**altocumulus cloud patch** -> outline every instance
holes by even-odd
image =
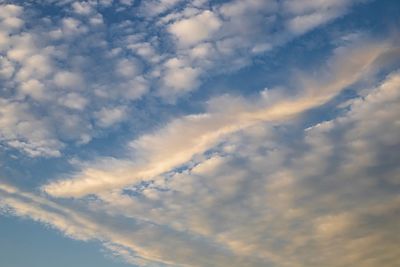
[[[240,1],[180,0],[122,1],[53,1],[8,1],[0,5],[0,216],[45,226],[45,233],[59,232],[60,243],[73,239],[78,247],[87,247],[93,242],[105,248],[98,252],[105,266],[330,266],[396,266],[400,264],[399,244],[400,164],[400,88],[398,32],[399,4],[388,1],[244,0]],[[6,266],[20,265],[22,259],[1,256],[6,250],[0,249],[0,263]],[[16,225],[13,240],[0,240],[2,246],[20,243]],[[45,255],[36,255],[41,267],[52,265]],[[40,243],[44,251],[55,244]],[[71,264],[81,264],[71,254]],[[27,266],[32,259],[25,258],[22,263]],[[61,252],[67,256],[72,253],[67,249]]]

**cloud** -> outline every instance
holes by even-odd
[[[79,74],[67,71],[60,71],[62,72],[58,72],[54,77],[54,81],[55,85],[62,88],[66,88],[79,89],[83,82]]]
[[[0,22],[1,24],[0,29],[5,29],[3,30],[10,31],[17,30],[23,26],[25,22],[18,16],[21,16],[23,10],[20,6],[11,4],[7,4],[5,5],[1,5],[0,8]]]
[[[289,30],[294,34],[299,35],[314,29],[315,28],[341,16],[346,13],[349,7],[362,1],[357,0],[353,1],[314,1],[304,0],[296,1],[288,0],[283,3],[283,8],[287,14],[290,14],[286,24]]]
[[[167,69],[166,67],[165,73],[163,77],[163,85],[165,85],[167,90],[160,90],[160,93],[166,96],[170,94],[175,97],[176,92],[182,93],[186,91],[190,91],[198,85],[199,71],[198,69],[190,67],[186,67],[180,60],[175,59],[171,59],[166,63]],[[169,90],[173,89],[174,91]]]
[[[317,26],[327,22],[331,20],[336,17],[337,17],[337,14],[333,12],[324,12],[326,13],[318,12],[320,13],[315,13],[297,16],[293,18],[288,21],[288,26],[289,30],[296,34],[300,34],[304,33],[313,29]]]
[[[22,151],[32,156],[43,156],[45,157],[60,156],[60,150],[63,146],[52,133],[48,121],[44,118],[39,118],[29,112],[29,105],[18,102],[11,102],[4,99],[0,98],[0,141],[5,143],[11,147]]]
[[[42,83],[37,80],[31,79],[33,80],[28,80],[27,82],[23,82],[21,85],[21,90],[24,94],[28,95],[37,100],[39,100],[45,98],[44,89],[45,91],[44,86]]]
[[[103,243],[113,254],[139,266],[208,266],[212,264],[216,266],[322,266],[336,267],[353,265],[371,267],[384,264],[391,267],[397,265],[398,238],[396,224],[399,219],[398,168],[399,125],[396,121],[400,114],[400,74],[394,71],[376,86],[360,91],[362,95],[351,100],[338,117],[318,123],[306,128],[296,126],[296,122],[272,124],[261,122],[236,132],[225,139],[223,144],[184,169],[154,177],[149,184],[127,188],[125,192],[111,190],[101,193],[96,199],[86,198],[78,201],[66,200],[59,203],[55,200],[22,191],[15,187],[4,184],[0,186],[0,205],[5,212],[39,221],[55,228],[72,238],[83,240],[95,239]],[[114,174],[118,177],[119,166],[114,165]],[[293,134],[297,136],[296,140],[291,139]]]
[[[58,100],[60,104],[61,104],[71,109],[80,110],[84,110],[88,102],[84,97],[79,94],[73,92],[67,94]]]
[[[150,186],[130,188],[138,195],[126,195],[115,192],[100,194],[101,206],[113,214],[124,214],[128,217],[146,219],[213,240],[222,246],[227,247],[237,255],[246,256],[262,259],[261,266],[319,266],[323,264],[330,266],[358,265],[375,266],[391,255],[396,255],[396,238],[390,237],[394,230],[390,225],[397,220],[398,200],[397,189],[393,190],[394,180],[398,175],[396,148],[387,152],[387,147],[397,147],[400,143],[397,133],[399,129],[393,119],[399,115],[399,73],[393,73],[374,89],[369,90],[364,98],[356,98],[347,112],[333,120],[327,121],[296,133],[298,140],[290,141],[284,136],[294,130],[290,124],[280,129],[274,128],[267,124],[258,124],[244,130],[227,139],[222,148],[193,167],[167,175],[154,178]],[[387,128],[388,135],[376,134],[377,129]],[[387,265],[396,266],[395,257]],[[201,263],[193,263],[197,266],[208,266]],[[381,244],[385,249],[376,251]],[[383,111],[381,116],[377,110]],[[367,156],[365,161],[361,155]],[[221,263],[217,266],[227,266]]]
[[[181,2],[183,1],[181,0],[150,0],[143,3],[141,8],[146,15],[147,16],[156,16],[160,14],[165,12]]]
[[[74,11],[75,12],[82,15],[88,15],[93,12],[93,9],[91,5],[87,2],[74,2],[72,5],[72,7]]]
[[[137,8],[149,16],[144,21],[126,18],[115,24],[110,16],[128,8],[136,15],[129,1],[120,4],[107,1],[44,1],[34,6],[7,4],[1,5],[0,32],[0,76],[8,92],[16,92],[5,96],[9,102],[24,99],[30,104],[25,107],[34,117],[40,112],[34,108],[41,104],[42,113],[48,116],[45,130],[61,143],[86,136],[93,138],[107,129],[104,123],[97,123],[99,110],[105,106],[112,108],[124,105],[132,105],[144,97],[161,98],[165,101],[172,102],[201,86],[204,80],[222,73],[236,70],[251,64],[253,57],[282,45],[292,38],[324,23],[318,19],[311,22],[305,17],[332,12],[331,20],[336,18],[336,10],[343,10],[343,14],[352,3],[305,3],[303,10],[296,3],[253,0],[216,4],[211,7],[207,1],[193,1],[189,3],[174,0],[141,2]],[[57,4],[59,16],[40,17],[34,11],[50,4]],[[68,130],[69,136],[54,130],[58,127],[52,124],[63,119],[61,113],[75,130]],[[293,24],[299,33],[289,33],[281,24],[287,25],[292,20],[303,20],[307,22]],[[78,111],[84,114],[80,120],[73,119]],[[82,125],[82,133],[77,133],[79,128],[75,125]],[[278,14],[284,21],[276,20]],[[283,30],[276,33],[275,27]],[[104,12],[107,7],[111,13]],[[76,92],[85,89],[84,93]]]
[[[129,78],[133,78],[140,73],[140,71],[137,63],[132,60],[123,59],[119,61],[117,65],[116,72],[123,77]]]
[[[102,127],[109,127],[115,124],[124,120],[127,116],[127,108],[123,106],[122,107],[104,108],[97,112],[95,114],[98,120],[98,124]]]
[[[4,90],[1,94],[1,98],[6,102],[22,108],[15,108],[15,114],[9,112],[3,113],[7,117],[7,126],[10,130],[2,129],[2,144],[17,149],[31,157],[52,156],[60,156],[66,142],[85,143],[100,132],[107,128],[95,123],[97,116],[97,112],[106,102],[109,107],[122,105],[117,99],[125,98],[129,101],[133,101],[139,98],[149,90],[149,83],[143,76],[139,76],[140,69],[134,61],[125,62],[123,58],[109,59],[110,64],[95,64],[94,60],[104,60],[101,52],[98,57],[91,52],[94,48],[98,49],[102,42],[104,28],[99,28],[99,23],[91,27],[82,23],[101,16],[97,11],[98,6],[90,4],[93,12],[86,14],[90,3],[82,2],[74,2],[73,6],[79,14],[89,16],[49,17],[44,19],[35,16],[35,12],[28,15],[23,6],[9,5],[0,5],[7,12],[2,14],[0,20],[0,47],[1,51],[0,72],[0,77]],[[11,131],[19,128],[20,119],[31,125],[36,125],[37,129],[32,131],[44,134],[30,134],[17,131],[11,135]],[[26,27],[15,28],[4,22],[6,18],[17,18],[27,22]],[[70,12],[71,3],[64,3],[58,2],[60,9]],[[107,88],[108,93],[99,98],[97,93],[97,88]],[[11,116],[22,116],[16,120]],[[59,121],[65,121],[63,125],[59,126]],[[115,119],[115,123],[122,121],[122,119]],[[54,148],[54,152],[50,152],[49,147]],[[41,8],[40,5],[30,8]],[[79,110],[80,118],[76,117]],[[114,87],[114,92],[108,89]],[[75,40],[79,37],[79,43]],[[38,139],[43,136],[43,140]]]
[[[181,68],[185,71],[196,69],[196,81],[185,88],[185,92],[192,91],[198,88],[203,79],[224,73],[238,70],[252,64],[252,59],[282,46],[294,39],[326,23],[334,20],[347,13],[350,7],[359,1],[316,2],[312,1],[304,1],[303,5],[299,5],[292,1],[269,1],[248,0],[214,4],[212,9],[204,3],[188,4],[183,6],[175,11],[171,10],[160,16],[159,23],[161,31],[165,29],[174,37],[175,48],[165,57],[165,62],[178,57],[184,64]],[[163,87],[159,89],[160,95],[168,99],[182,96],[182,90],[177,90],[177,85],[169,86],[164,82]],[[169,80],[171,73],[161,68],[161,81]]]
[[[287,12],[293,14],[301,14],[312,13],[317,11],[336,10],[342,10],[353,4],[359,2],[357,1],[348,1],[342,0],[334,1],[330,0],[326,1],[322,1],[316,0],[318,1],[302,0],[298,1],[292,0],[288,0],[283,3],[284,8]]]
[[[22,191],[17,188],[6,185],[0,185],[0,192],[1,197],[0,206],[3,210],[10,212],[17,216],[26,217],[41,222],[61,231],[66,235],[72,238],[84,241],[94,239],[102,241],[108,249],[114,250],[115,255],[127,254],[132,263],[147,267],[151,264],[162,264],[166,266],[174,265],[176,257],[186,262],[198,261],[204,264],[210,264],[217,261],[235,266],[248,263],[252,266],[257,266],[251,261],[245,261],[239,258],[232,259],[230,254],[216,247],[207,247],[207,241],[197,240],[191,238],[187,238],[185,234],[174,231],[164,227],[149,223],[131,221],[131,227],[124,226],[123,228],[108,218],[106,223],[98,223],[95,213],[76,210],[63,206],[43,198]],[[174,249],[172,250],[167,250],[163,243],[155,242],[161,238],[167,240]],[[202,257],[207,254],[209,257]],[[215,249],[221,254],[216,253]],[[171,254],[173,251],[175,255]]]
[[[310,71],[284,72],[272,72],[284,76],[281,86],[246,95],[218,95],[220,91],[214,91],[202,110],[190,115],[185,112],[187,105],[196,110],[201,107],[196,97],[206,98],[214,86],[184,99],[176,99],[200,87],[205,79],[211,84],[216,76],[273,58],[263,56],[271,51],[282,52],[288,42],[344,15],[359,1],[286,0],[280,1],[249,0],[213,2],[203,0],[187,1],[174,0],[124,1],[61,1],[46,0],[34,4],[0,5],[0,81],[3,87],[0,93],[0,155],[17,156],[18,163],[25,169],[16,150],[30,157],[62,157],[58,161],[70,161],[74,169],[42,183],[40,179],[28,183],[41,188],[29,188],[0,183],[0,213],[38,221],[74,239],[99,241],[111,254],[137,266],[282,266],[287,267],[398,266],[399,177],[400,73],[393,70],[400,56],[398,45],[391,40],[371,40],[358,33],[339,38],[340,47],[335,48],[326,61],[312,66]],[[96,145],[87,144],[93,139],[101,143],[115,137],[121,140],[134,136],[129,142],[115,144],[127,150],[108,153],[109,157],[93,156]],[[41,7],[56,6],[51,16],[42,12]],[[6,159],[1,165],[5,170],[13,167]],[[338,40],[329,40],[329,47],[337,45]],[[95,157],[91,162],[79,158]]]
[[[88,32],[88,28],[86,26],[82,25],[81,21],[78,20],[74,18],[64,18],[62,21],[62,30],[65,36],[67,37],[71,37],[77,35],[84,34]]]
[[[178,167],[189,162],[197,155],[201,155],[221,142],[228,135],[261,122],[282,122],[295,117],[310,109],[318,107],[326,103],[347,87],[361,79],[368,74],[377,59],[392,49],[390,43],[371,43],[362,47],[358,46],[339,49],[329,61],[329,66],[315,79],[311,77],[303,76],[298,86],[302,83],[303,88],[297,88],[296,97],[267,95],[268,92],[261,95],[259,102],[249,102],[243,99],[227,99],[221,98],[210,102],[209,112],[202,114],[186,116],[172,121],[156,133],[145,135],[132,142],[132,152],[135,156],[131,159],[115,160],[106,165],[103,163],[111,159],[102,159],[92,165],[83,166],[81,172],[74,174],[71,178],[53,182],[43,187],[46,192],[54,196],[63,197],[77,197],[93,193],[97,193],[114,188],[121,188],[145,180],[150,180],[154,177],[173,170]],[[325,79],[321,78],[326,74],[328,74]],[[224,111],[218,108],[225,107]],[[184,138],[180,133],[185,133]],[[114,173],[117,168],[118,172]]]
[[[185,46],[192,45],[205,40],[209,38],[221,25],[219,18],[212,12],[207,10],[203,12],[192,17],[183,19],[175,22],[169,26],[169,31],[177,37],[180,43]]]
[[[229,18],[233,19],[236,17],[245,15],[248,12],[261,12],[259,11],[266,12],[272,12],[277,11],[278,6],[277,1],[272,1],[250,0],[246,0],[244,1],[233,1],[229,3],[224,3],[220,8],[221,13],[225,16]]]
[[[11,78],[13,74],[15,69],[12,63],[5,57],[1,56],[0,59],[0,72],[1,78],[6,79],[7,79]]]

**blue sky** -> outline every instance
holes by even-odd
[[[400,167],[400,49],[399,45],[400,5],[397,0],[214,0],[87,0],[0,1],[0,265],[9,267],[92,266],[136,266],[140,267],[211,266],[283,266],[287,267],[396,266],[400,264],[399,243]]]

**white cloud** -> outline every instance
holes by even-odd
[[[7,31],[12,31],[20,29],[24,24],[24,20],[20,18],[18,18],[22,15],[23,9],[21,6],[11,4],[7,4],[5,5],[0,5],[0,30],[3,29]]]
[[[34,39],[34,36],[28,33],[23,33],[23,34],[15,36],[12,40],[14,44],[12,48],[7,51],[7,57],[12,60],[19,62],[23,61],[28,57],[32,55],[35,51],[36,47]]]
[[[3,51],[9,44],[10,39],[6,32],[4,32],[0,31],[0,51]]]
[[[169,31],[173,34],[178,38],[180,44],[185,46],[192,45],[210,38],[213,33],[218,30],[221,25],[219,18],[211,11],[205,11],[201,13],[192,17],[183,19],[173,23],[169,27]]]
[[[97,118],[97,123],[102,127],[109,127],[126,119],[127,115],[127,109],[124,105],[120,107],[107,108],[103,108],[95,113],[95,117]]]
[[[74,18],[64,18],[62,21],[62,30],[65,35],[65,36],[70,37],[76,35],[84,34],[88,32],[88,28],[84,25],[78,20]]]
[[[121,4],[128,6],[132,5],[133,4],[133,0],[120,0]]]
[[[98,26],[102,25],[104,23],[103,16],[100,14],[96,14],[96,15],[91,17],[89,21],[91,25]]]
[[[115,255],[125,254],[125,258],[128,258],[133,263],[143,266],[147,266],[155,263],[167,265],[175,264],[177,255],[180,260],[188,263],[193,260],[198,261],[204,264],[220,261],[231,266],[239,266],[243,263],[243,259],[238,258],[232,259],[230,253],[216,248],[211,248],[207,247],[207,241],[196,240],[186,237],[184,233],[180,233],[170,229],[144,222],[138,222],[132,221],[132,227],[117,227],[107,223],[108,222],[100,223],[96,220],[96,215],[89,211],[81,211],[71,209],[32,194],[23,192],[13,186],[1,185],[0,190],[1,199],[0,206],[17,216],[28,217],[36,221],[44,223],[61,231],[68,236],[80,240],[85,240],[94,239],[101,240],[108,249],[115,250]],[[171,254],[172,250],[166,249],[167,247],[161,242],[156,242],[160,237],[170,241],[169,242],[174,248],[174,252],[180,252],[176,255]],[[208,258],[203,256],[208,254]]]
[[[113,254],[139,266],[165,265],[222,266],[322,266],[336,267],[345,266],[397,266],[398,239],[396,223],[399,219],[398,181],[394,183],[399,171],[396,164],[399,159],[396,148],[400,143],[398,118],[400,114],[400,73],[392,73],[383,82],[352,101],[348,110],[335,119],[317,124],[307,129],[299,129],[289,122],[282,128],[272,126],[267,123],[259,123],[234,134],[226,139],[220,150],[215,150],[213,155],[199,158],[200,163],[191,166],[187,169],[156,177],[148,186],[128,188],[136,194],[129,195],[113,190],[99,194],[99,199],[93,200],[89,198],[76,201],[56,201],[25,192],[5,184],[0,185],[0,206],[17,216],[27,217],[54,227],[70,237],[81,240],[99,239]],[[110,158],[102,164],[114,165],[115,179],[119,178],[121,165],[115,165]],[[286,138],[293,131],[297,135],[296,145]],[[362,156],[368,154],[373,157],[365,162]],[[234,145],[227,154],[224,146]],[[93,177],[102,178],[93,168]]]
[[[21,15],[23,8],[20,6],[12,4],[8,4],[6,5],[1,5],[0,8],[0,18],[4,19],[9,17],[13,17]]]
[[[3,19],[1,22],[2,24],[8,28],[15,29],[19,29],[24,23],[25,22],[21,19],[14,17],[8,17],[10,18]]]
[[[61,71],[57,73],[56,73],[54,77],[54,82],[56,86],[63,88],[80,89],[80,86],[81,88],[83,82],[81,76],[78,74],[73,72],[65,71]]]
[[[14,66],[6,57],[0,56],[0,74],[1,78],[6,79],[7,79],[11,78],[13,74],[15,69]]]
[[[45,157],[60,156],[60,150],[64,145],[54,137],[52,133],[51,127],[46,119],[37,118],[32,114],[29,113],[29,105],[17,102],[10,102],[0,98],[0,141],[12,147],[20,150],[32,156],[43,156]]]
[[[267,12],[276,11],[278,7],[277,2],[278,1],[273,0],[269,0],[265,1],[261,0],[250,0],[240,1],[236,1],[229,2],[222,5],[221,4],[220,10],[223,15],[229,18],[235,18],[235,17],[244,15],[248,12],[254,12],[254,11],[258,12],[263,11],[261,12],[269,11]]]
[[[112,5],[113,0],[99,0],[99,4],[103,6],[107,7]]]
[[[194,47],[190,50],[190,56],[195,59],[205,59],[209,57],[212,53],[213,49],[212,45],[208,43],[202,43]]]
[[[163,78],[164,85],[175,90],[179,92],[189,91],[193,89],[193,87],[196,87],[198,83],[197,84],[199,73],[199,71],[193,68],[188,67],[185,67],[181,68],[172,68],[167,70]]]
[[[48,55],[46,55],[46,51],[42,51],[44,54],[34,54],[30,56],[23,60],[21,67],[18,72],[16,76],[16,80],[21,81],[26,81],[32,78],[37,79],[42,79],[49,75],[53,72],[54,68],[52,61]]]
[[[340,4],[320,5],[313,5],[305,11],[284,5],[279,10],[280,5],[275,1],[246,0],[213,5],[211,10],[208,1],[197,1],[189,3],[178,1],[155,1],[141,2],[137,10],[142,10],[159,4],[160,9],[154,10],[155,17],[133,23],[130,19],[117,23],[109,23],[108,16],[101,14],[104,6],[114,5],[109,12],[118,12],[120,4],[108,2],[79,1],[45,2],[55,4],[71,15],[40,18],[33,13],[25,14],[22,7],[1,7],[12,10],[1,18],[15,17],[23,20],[31,26],[12,29],[6,25],[0,29],[0,45],[3,55],[1,75],[9,92],[16,88],[16,94],[8,97],[21,99],[22,95],[31,95],[27,99],[32,108],[39,103],[46,103],[43,112],[51,117],[50,121],[55,123],[63,113],[66,117],[77,110],[82,111],[84,124],[94,128],[89,131],[83,130],[84,134],[103,132],[104,128],[99,124],[93,124],[97,119],[96,114],[102,106],[112,107],[121,105],[121,99],[125,99],[123,105],[129,105],[146,95],[150,97],[160,97],[171,103],[183,95],[200,87],[204,79],[240,68],[250,64],[254,55],[271,50],[277,45],[281,45],[288,40],[280,40],[280,34],[287,35],[287,29],[275,34],[273,29],[297,16],[308,15],[308,12],[321,12],[339,9]],[[66,97],[70,91],[84,95],[85,101],[81,97],[77,103]],[[171,36],[176,38],[176,46],[170,46]],[[282,12],[283,22],[273,19]],[[155,21],[147,26],[153,30],[145,28],[150,19]],[[100,20],[104,20],[103,26],[99,27]],[[81,136],[74,131],[73,136]],[[33,108],[29,112],[36,114]]]
[[[117,64],[116,71],[118,74],[124,77],[129,78],[133,78],[139,74],[140,73],[140,69],[138,65],[138,63],[133,60],[123,59],[121,59]]]
[[[34,80],[32,79],[22,83],[20,87],[23,94],[28,95],[37,100],[40,100],[45,98],[45,92],[44,85],[40,82],[38,80]]]
[[[298,1],[288,0],[282,3],[284,12],[292,16],[288,18],[287,23],[288,30],[297,35],[303,34],[317,27],[333,20],[343,15],[348,10],[349,6],[350,6],[362,1],[358,0],[346,1],[342,0],[334,1],[318,1],[302,0]]]
[[[390,45],[377,43],[343,49],[330,60],[328,69],[322,72],[318,80],[304,76],[298,86],[303,83],[304,89],[299,92],[296,97],[281,96],[275,97],[260,97],[260,101],[251,103],[241,99],[233,101],[229,99],[221,104],[220,100],[212,102],[209,113],[182,117],[171,122],[158,132],[153,134],[143,136],[133,142],[133,152],[139,161],[135,164],[129,163],[129,159],[118,161],[114,164],[108,164],[105,169],[102,162],[84,167],[81,172],[70,179],[62,180],[45,186],[44,190],[53,196],[80,196],[90,193],[100,192],[114,188],[120,188],[143,180],[147,180],[173,169],[192,160],[195,155],[202,154],[223,140],[227,135],[261,122],[286,121],[308,110],[322,105],[330,100],[346,87],[356,82],[369,72],[376,59],[391,50]],[[118,166],[118,174],[113,174],[114,166]],[[330,74],[322,81],[322,76],[325,72]],[[174,66],[180,63],[175,61],[169,64]],[[228,106],[223,104],[231,102]],[[218,109],[224,107],[223,111]],[[185,133],[183,137],[180,133]]]
[[[87,99],[82,96],[79,94],[72,92],[73,93],[69,93],[62,97],[58,99],[58,102],[63,105],[71,109],[80,110],[84,110],[86,106],[88,103]]]
[[[311,74],[300,73],[285,90],[274,88],[248,98],[225,95],[210,99],[203,113],[178,117],[134,139],[122,159],[110,157],[77,164],[78,170],[43,185],[42,189],[52,196],[36,192],[28,193],[0,182],[0,210],[41,222],[61,231],[67,236],[81,240],[98,240],[115,255],[139,266],[285,266],[289,267],[396,266],[399,240],[396,227],[399,220],[399,124],[400,75],[396,71],[375,87],[375,70],[398,58],[398,49],[390,42],[373,42],[365,40],[337,49],[324,67],[319,67]],[[0,76],[3,88],[0,99],[0,150],[14,148],[29,156],[53,157],[61,155],[63,147],[70,143],[81,145],[122,122],[136,129],[129,116],[136,107],[131,103],[145,95],[145,105],[137,105],[138,117],[151,112],[163,118],[155,94],[172,99],[199,86],[202,78],[250,65],[253,56],[265,52],[344,14],[355,1],[312,0],[280,1],[245,0],[211,4],[202,0],[185,2],[177,0],[141,1],[137,10],[145,10],[154,17],[142,20],[113,23],[93,9],[107,7],[109,13],[121,11],[118,1],[50,1],[45,4],[54,4],[70,14],[72,3],[74,17],[35,18],[35,11],[24,17],[22,7],[7,5],[0,6]],[[308,111],[330,102],[346,88],[367,79],[371,89],[356,91],[359,85],[350,88],[361,95],[338,107],[338,117],[303,129],[302,121],[308,119]],[[57,197],[80,197],[88,194],[97,195],[89,198],[57,200]],[[126,14],[136,11],[129,7],[134,1],[124,1]],[[177,40],[176,46],[170,46],[171,33]],[[167,106],[175,111],[180,106]]]
[[[181,0],[150,0],[145,2],[144,1],[142,8],[146,15],[149,16],[156,16],[160,14],[165,12],[179,3],[183,1]]]
[[[298,16],[295,17],[289,20],[288,21],[288,27],[290,31],[296,34],[302,34],[313,29],[318,26],[329,21],[338,16],[338,14],[333,12],[317,12],[319,13],[314,13]]]
[[[294,14],[301,14],[312,13],[316,11],[325,11],[334,9],[335,10],[343,9],[354,3],[359,0],[346,1],[348,0],[291,0],[286,0],[283,4],[284,9],[289,13]]]
[[[93,12],[93,8],[89,2],[74,2],[72,5],[72,7],[74,11],[75,12],[82,15],[88,15]]]
[[[140,98],[148,92],[150,85],[149,87],[149,82],[144,78],[140,76],[133,79],[131,80],[126,83],[121,84],[121,89],[122,93],[126,98],[131,100],[135,100]]]

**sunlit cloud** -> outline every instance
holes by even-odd
[[[93,243],[102,245],[104,266],[125,265],[149,267],[179,266],[256,267],[265,266],[304,267],[382,266],[394,267],[399,265],[400,164],[400,50],[397,31],[390,24],[400,7],[383,1],[341,0],[236,0],[228,1],[134,0],[46,1],[9,1],[0,5],[0,215],[44,226],[44,234],[57,231],[59,240],[73,239],[79,248]],[[13,266],[12,257],[0,259],[0,264]],[[62,253],[77,261],[81,260],[66,249]],[[54,245],[50,242],[41,244],[44,251]],[[47,263],[47,255],[35,255],[40,259]],[[19,259],[26,265],[31,263],[27,259]],[[10,236],[19,236],[16,229]]]

